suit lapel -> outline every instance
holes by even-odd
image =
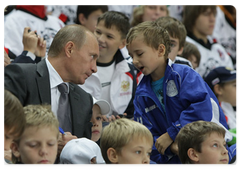
[[[45,59],[43,60],[37,64],[37,72],[39,75],[40,76],[36,78],[39,92],[40,97],[40,101],[42,104],[47,103],[47,104],[51,104],[51,98],[50,85],[49,74]]]

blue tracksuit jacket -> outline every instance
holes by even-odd
[[[154,142],[151,159],[157,163],[180,163],[180,159],[170,151],[170,147],[166,150],[164,155],[161,155],[157,150],[155,146],[155,140],[167,131],[173,141],[181,128],[188,123],[199,120],[212,121],[217,123],[225,127],[227,132],[228,128],[224,114],[220,107],[216,97],[209,87],[198,73],[188,66],[177,64],[173,64],[171,60],[168,60],[163,83],[163,94],[165,109],[165,114],[157,97],[151,87],[151,76],[149,75],[143,77],[137,88],[134,101],[135,112],[134,113],[134,120],[135,120],[145,125],[152,133],[154,138]],[[225,136],[231,139],[231,136]]]

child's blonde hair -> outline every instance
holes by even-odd
[[[114,121],[110,122],[110,124],[103,129],[103,131],[100,142],[100,146],[102,154],[103,157],[106,163],[111,163],[109,159],[108,160],[107,151],[110,147],[111,148],[115,149],[117,153],[120,153],[122,147],[123,147],[129,143],[132,139],[136,137],[140,139],[145,138],[153,143],[153,138],[151,132],[148,130],[149,129],[140,123],[133,120],[128,119],[124,118],[122,118]]]
[[[42,127],[50,127],[54,130],[56,130],[56,136],[58,139],[59,133],[59,129],[58,131],[59,125],[59,124],[58,120],[51,110],[51,106],[49,105],[28,105],[23,108],[26,119],[26,124],[25,129],[33,127],[41,128]],[[15,163],[16,163],[18,158],[16,158],[12,153],[12,162]],[[13,141],[18,144],[20,143],[21,137],[18,139]]]
[[[135,39],[140,36],[143,36],[143,41],[149,46],[157,50],[158,50],[160,44],[163,44],[165,48],[165,55],[164,55],[166,58],[166,60],[170,51],[171,51],[170,46],[170,38],[168,33],[167,30],[158,25],[156,22],[150,21],[146,21],[141,23],[136,26],[131,28],[127,35],[126,42],[128,46],[134,39]]]

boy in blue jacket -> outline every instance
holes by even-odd
[[[134,119],[148,127],[148,128],[152,133],[155,145],[153,145],[151,159],[157,163],[180,163],[178,156],[176,154],[178,150],[175,138],[182,127],[188,123],[198,120],[202,120],[215,122],[223,127],[228,132],[226,120],[214,94],[208,86],[203,80],[201,76],[191,68],[187,66],[179,64],[173,64],[172,61],[167,59],[170,48],[170,40],[168,32],[156,23],[157,22],[144,22],[132,28],[127,35],[127,47],[130,55],[133,59],[133,63],[144,75],[144,76],[137,88],[134,101],[135,112],[134,113]],[[232,136],[228,133],[226,133],[225,139],[231,140]]]

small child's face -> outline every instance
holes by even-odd
[[[98,41],[99,45],[100,58],[110,59],[109,63],[111,61],[117,50],[123,48],[125,45],[125,39],[122,39],[120,33],[113,24],[111,28],[107,28],[105,27],[105,23],[103,20],[98,23],[94,32],[95,35]]]
[[[98,18],[102,13],[101,9],[97,9],[99,10],[94,11],[86,18],[84,18],[84,23],[82,23],[82,25],[89,29],[91,32],[95,32],[94,31],[97,24],[97,20]]]
[[[192,54],[192,55],[189,56],[188,59],[191,63],[193,67],[193,69],[196,69],[199,65],[199,63],[197,61],[197,57],[196,56]]]
[[[52,127],[45,126],[43,127],[38,128],[36,127],[32,127],[26,128],[20,140],[19,145],[16,150],[18,151],[13,151],[13,152],[15,156],[16,157],[20,158],[21,162],[25,164],[54,164],[57,154],[58,140],[57,135],[58,137],[58,131],[57,129],[53,129]]]
[[[120,152],[117,156],[118,156],[118,164],[149,164],[150,162],[150,156],[152,149],[153,142],[151,140],[147,139],[144,137],[133,137],[133,138],[128,144],[123,147],[122,148]]]
[[[147,75],[151,74],[153,79],[153,75],[158,75],[162,72],[164,73],[165,68],[162,68],[162,64],[165,63],[165,58],[164,56],[159,54],[159,51],[147,45],[143,40],[143,36],[141,35],[140,35],[134,39],[127,47],[129,54],[132,57],[134,66],[145,75]]]
[[[167,6],[165,5],[148,5],[144,6],[144,13],[142,18],[143,22],[146,21],[154,21],[160,17],[168,16],[167,15]]]
[[[233,81],[225,83],[221,88],[220,86],[221,90],[221,94],[217,96],[219,97],[218,98],[222,101],[230,103],[232,106],[236,106],[236,80]]]
[[[14,132],[14,128],[10,129],[9,129],[5,127],[4,128],[4,149],[5,151],[10,150],[10,146],[13,140],[16,139],[19,135],[12,133]]]
[[[183,48],[179,49],[179,39],[170,37],[171,45],[171,51],[168,55],[168,59],[169,58],[173,61],[175,61],[176,56],[181,54],[183,50]]]
[[[94,142],[98,141],[101,135],[102,131],[102,116],[100,108],[97,104],[94,104],[93,107],[92,112],[93,110],[91,121],[93,125],[92,128],[92,135],[91,140],[96,141]]]
[[[219,133],[214,132],[209,135],[202,144],[201,150],[201,154],[197,152],[198,156],[198,163],[201,164],[228,164],[229,160],[228,151],[226,148],[226,144],[225,140],[223,136],[218,134]]]
[[[199,15],[195,22],[195,24],[193,28],[193,32],[195,35],[196,33],[198,37],[202,37],[204,38],[208,35],[212,35],[215,24],[215,15],[211,10],[210,8],[208,9],[204,12]]]

